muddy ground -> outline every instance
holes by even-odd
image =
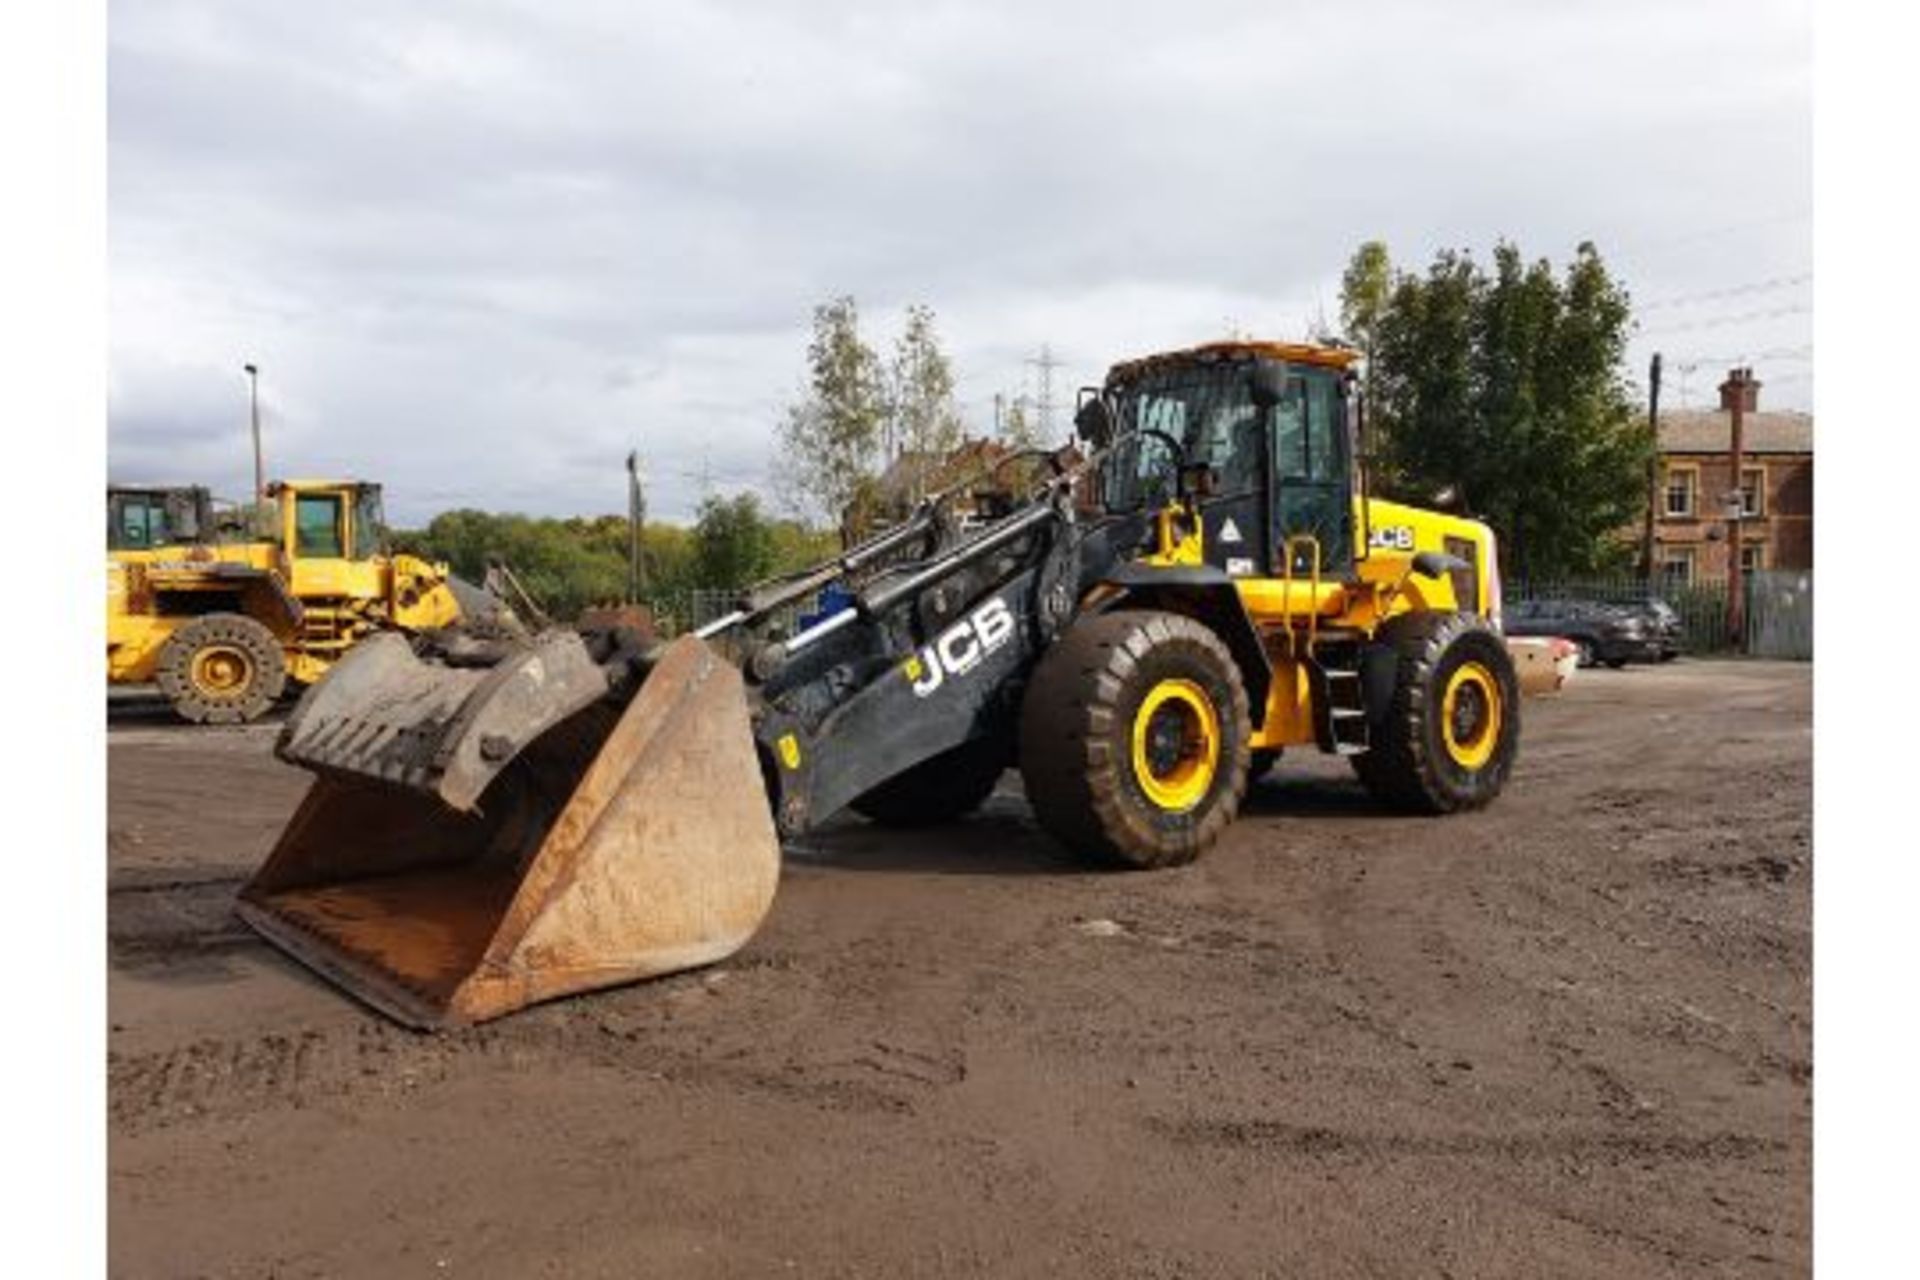
[[[1013,774],[977,821],[909,839],[848,820],[791,851],[771,922],[746,951],[717,969],[542,1007],[469,1033],[422,1037],[365,1012],[258,942],[226,914],[232,893],[292,810],[305,778],[271,759],[272,727],[192,731],[122,705],[110,714],[110,1259],[119,1276],[1492,1276],[1801,1275],[1810,1268],[1811,1018],[1811,669],[1802,665],[1687,662],[1584,674],[1562,697],[1528,703],[1522,762],[1505,797],[1487,813],[1432,821],[1383,815],[1333,761],[1289,762],[1250,796],[1245,817],[1198,867],[1142,876],[1082,872],[1030,823]]]

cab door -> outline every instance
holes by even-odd
[[[1259,409],[1237,385],[1238,395],[1210,405],[1198,415],[1187,443],[1188,461],[1206,463],[1211,470],[1212,492],[1199,500],[1205,562],[1233,577],[1257,577],[1272,556],[1263,509],[1270,499],[1266,473],[1270,462]]]
[[[1323,579],[1344,578],[1352,573],[1354,553],[1351,466],[1343,389],[1338,371],[1290,365],[1281,396],[1271,411],[1272,519],[1273,572],[1303,578],[1313,573],[1313,556],[1309,547],[1299,543],[1292,549],[1290,566],[1285,548],[1289,538],[1311,537],[1319,543],[1319,570]]]
[[[350,595],[350,566],[346,556],[348,535],[346,494],[338,490],[300,490],[285,493],[282,500],[291,503],[287,516],[288,553],[292,568],[292,591],[297,597],[309,599]]]

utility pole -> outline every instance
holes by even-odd
[[[1053,422],[1052,373],[1064,363],[1054,356],[1049,345],[1043,343],[1038,357],[1025,361],[1030,365],[1037,367],[1039,371],[1038,412],[1042,437],[1050,442],[1053,438],[1052,426]]]
[[[250,362],[242,365],[250,384],[250,417],[254,467],[254,501],[253,522],[257,533],[264,520],[266,498],[267,499],[260,425],[258,391],[258,370],[256,365]]]
[[[1649,433],[1651,448],[1647,464],[1647,509],[1644,526],[1642,556],[1642,577],[1651,585],[1655,570],[1656,545],[1655,541],[1656,513],[1659,496],[1658,478],[1660,457],[1658,427],[1658,413],[1662,374],[1662,354],[1657,352],[1651,357],[1649,391]]]
[[[637,605],[646,586],[642,544],[642,534],[645,516],[644,496],[637,460],[637,451],[630,451],[626,461],[629,484],[629,557],[627,603]]]
[[[1750,368],[1737,366],[1720,386],[1721,407],[1731,413],[1730,452],[1731,487],[1726,496],[1728,560],[1728,588],[1727,621],[1729,642],[1738,649],[1744,648],[1745,612],[1744,574],[1741,559],[1741,538],[1744,503],[1742,477],[1744,457],[1743,424],[1744,413],[1757,410],[1757,396],[1760,384],[1754,380]]]

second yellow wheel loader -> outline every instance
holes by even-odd
[[[1036,488],[963,525],[938,494],[902,524],[818,568],[748,590],[730,615],[664,646],[615,617],[485,653],[422,653],[397,635],[374,636],[351,651],[291,714],[276,749],[319,776],[270,857],[242,892],[239,912],[266,937],[403,1022],[429,1027],[494,1017],[538,1000],[713,962],[746,943],[770,907],[779,873],[779,842],[850,806],[880,823],[912,825],[958,817],[982,803],[1005,768],[1018,767],[1038,822],[1072,851],[1115,867],[1168,867],[1199,857],[1234,819],[1250,776],[1291,746],[1349,756],[1366,787],[1395,808],[1438,814],[1487,804],[1505,785],[1517,751],[1520,703],[1514,671],[1499,633],[1496,545],[1484,524],[1372,498],[1360,463],[1362,418],[1350,351],[1236,341],[1124,362],[1084,396],[1075,422],[1085,456],[1046,455]],[[830,587],[843,606],[782,636],[770,622]]]
[[[196,723],[233,724],[255,720],[272,708],[289,682],[303,686],[320,678],[352,645],[380,628],[419,633],[455,626],[514,629],[517,620],[497,598],[452,576],[446,566],[384,549],[380,485],[354,480],[298,480],[275,483],[269,492],[278,502],[274,537],[221,541],[205,488],[108,487],[107,675],[109,684],[154,683],[183,720]]]

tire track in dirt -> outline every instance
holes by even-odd
[[[844,1052],[761,1036],[730,1044],[743,1027],[766,1026],[758,1010],[794,1000],[795,992],[778,965],[764,964],[666,979],[624,992],[602,993],[594,1001],[533,1011],[503,1022],[433,1033],[408,1030],[371,1015],[347,1026],[296,1029],[233,1037],[210,1036],[163,1050],[137,1053],[109,1052],[108,1106],[115,1131],[129,1134],[319,1102],[402,1095],[472,1073],[586,1066],[618,1070],[649,1080],[724,1094],[750,1091],[832,1112],[910,1115],[919,1100],[968,1078],[964,1055],[948,1047],[923,1048],[892,1038],[868,1038]],[[714,1033],[689,1039],[686,1032],[710,1021]]]
[[[245,877],[215,874],[133,880],[108,887],[108,937],[110,961],[115,968],[136,970],[186,961],[198,961],[229,952],[262,946],[260,939],[233,914],[233,901]]]
[[[1576,1130],[1529,1133],[1462,1133],[1418,1134],[1338,1129],[1265,1119],[1198,1118],[1171,1120],[1151,1120],[1148,1127],[1174,1141],[1256,1151],[1310,1159],[1480,1158],[1512,1162],[1577,1159],[1610,1164],[1634,1162],[1696,1163],[1754,1159],[1787,1150],[1785,1141],[1729,1131],[1703,1135]]]

